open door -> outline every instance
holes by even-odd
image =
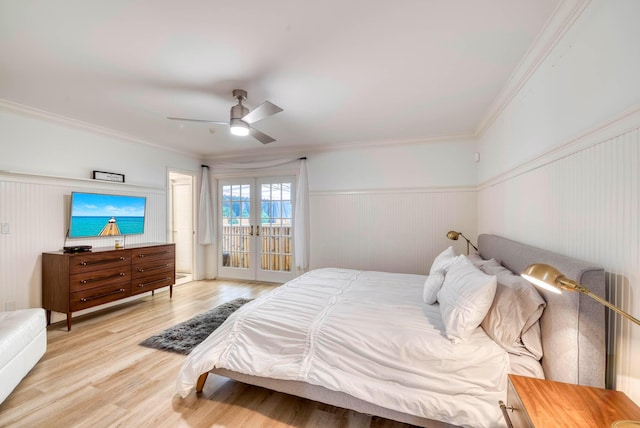
[[[194,224],[194,197],[195,175],[171,171],[169,173],[170,192],[169,197],[170,201],[169,218],[170,234],[169,238],[171,242],[176,244],[176,283],[179,284],[193,280],[194,265],[195,237]]]

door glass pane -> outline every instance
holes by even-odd
[[[261,184],[261,237],[259,246],[262,270],[291,272],[292,268],[292,250],[291,233],[292,221],[291,182]]]
[[[251,211],[250,190],[250,185],[222,185],[222,264],[224,267],[241,268],[250,268],[250,215]]]

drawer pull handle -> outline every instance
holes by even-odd
[[[126,257],[120,257],[116,259],[107,259],[90,262],[85,261],[78,263],[83,266],[84,266],[100,264],[122,261],[126,260]]]
[[[163,282],[171,279],[171,277],[168,277],[164,278],[146,283],[139,283],[138,286],[140,288],[150,285]]]
[[[169,254],[171,252],[169,250],[158,252],[146,254],[139,254],[138,257],[143,258],[149,256],[165,254]]]
[[[126,273],[122,272],[108,276],[96,278],[81,280],[80,281],[81,284],[85,284],[109,279],[118,277],[122,277],[126,276]]]
[[[121,289],[117,290],[107,293],[99,295],[80,299],[81,302],[86,302],[91,300],[100,299],[100,298],[116,294],[122,293],[126,291],[124,288],[119,288]]]
[[[508,414],[507,410],[513,411],[517,409],[511,406],[507,406],[502,400],[499,400],[499,405],[506,423],[508,428],[513,428],[513,425]]]
[[[138,272],[146,272],[161,269],[167,268],[171,266],[170,264],[164,264],[166,265],[154,266],[156,267],[142,268],[138,269]]]

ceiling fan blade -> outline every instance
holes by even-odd
[[[210,120],[194,119],[186,118],[168,117],[166,118],[170,120],[185,121],[197,122],[212,123],[225,125],[229,125],[229,123],[227,122],[218,121]]]
[[[277,113],[283,111],[283,109],[268,101],[265,101],[242,118],[242,120],[250,124],[259,121]]]
[[[267,144],[276,141],[275,139],[261,132],[254,128],[250,128],[250,135],[259,141],[264,144]]]

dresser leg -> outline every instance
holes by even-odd
[[[46,313],[47,325],[50,325],[51,323],[51,310],[46,310]]]
[[[71,329],[71,313],[67,313],[67,319],[66,317],[67,326],[67,330],[70,331]]]
[[[173,286],[174,285],[170,285],[170,298],[172,298]]]

